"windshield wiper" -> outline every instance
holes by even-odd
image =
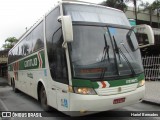
[[[101,60],[101,62],[105,60],[106,56],[107,53],[108,62],[109,60],[110,62],[109,51],[109,46],[107,42],[105,34],[104,35],[105,46],[103,50],[103,54]]]
[[[121,64],[120,52],[120,48],[118,48],[118,46],[115,40],[115,37],[113,35],[113,39],[115,47],[115,51],[118,55],[118,56],[120,63],[121,65],[122,63]]]
[[[107,53],[108,62],[109,61],[110,63],[109,50],[109,46],[107,42],[107,40],[105,35],[104,33],[104,38],[105,46],[103,50],[103,54],[101,60],[101,62],[105,60],[106,56]],[[105,72],[106,70],[106,66],[102,71],[100,77],[100,79],[104,79]]]
[[[124,43],[121,43],[121,44],[125,49],[131,58],[133,61],[133,59],[129,52],[125,46]]]
[[[135,72],[131,64],[125,55],[122,51],[117,45],[117,43],[114,36],[113,35],[113,39],[115,47],[115,51],[118,51],[116,52],[118,55],[120,60],[120,52],[121,54],[130,68],[131,71],[133,76],[135,75]],[[120,62],[121,64],[121,61]]]

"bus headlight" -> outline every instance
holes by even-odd
[[[88,95],[96,95],[96,93],[93,88],[79,87],[74,87],[74,89],[75,93],[79,94]]]
[[[141,86],[145,85],[145,80],[141,80],[141,82],[140,80],[137,87],[141,87]]]

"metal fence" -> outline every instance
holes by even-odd
[[[147,80],[154,80],[155,81],[160,80],[160,55],[158,56],[146,56],[142,58],[144,68],[145,78]]]

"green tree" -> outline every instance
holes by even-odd
[[[156,12],[158,23],[158,29],[160,27],[159,24],[160,11],[160,0],[157,0],[152,3],[153,8],[154,12],[155,10]]]
[[[103,2],[99,4],[106,6],[111,7],[118,9],[119,9],[125,12],[127,9],[127,5],[122,1],[124,0],[105,0],[107,1],[103,1]]]
[[[15,37],[8,37],[5,41],[5,45],[4,43],[2,47],[5,49],[11,49],[18,41],[19,40]]]
[[[146,3],[143,2],[139,5],[143,7],[143,11],[148,11],[150,16],[150,26],[152,26],[152,16],[155,11],[156,11],[158,22],[158,29],[159,27],[159,22],[160,8],[159,10],[160,6],[160,0],[157,0],[155,1],[151,4],[150,5],[147,1]]]

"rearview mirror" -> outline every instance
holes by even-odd
[[[73,30],[72,21],[70,16],[60,16],[59,18],[58,16],[58,21],[61,21],[62,25],[63,35],[64,41],[62,45],[65,49],[66,47],[66,43],[68,42],[72,42],[73,40]]]
[[[135,25],[137,26],[133,26],[134,32],[136,33],[137,41],[138,39],[139,48],[148,47],[146,46],[154,45],[154,40],[155,42],[154,38],[154,34],[152,28],[148,25]]]
[[[139,46],[135,38],[136,38],[135,32],[134,32],[132,28],[127,34],[127,41],[132,51],[137,51],[135,50],[139,49]]]

